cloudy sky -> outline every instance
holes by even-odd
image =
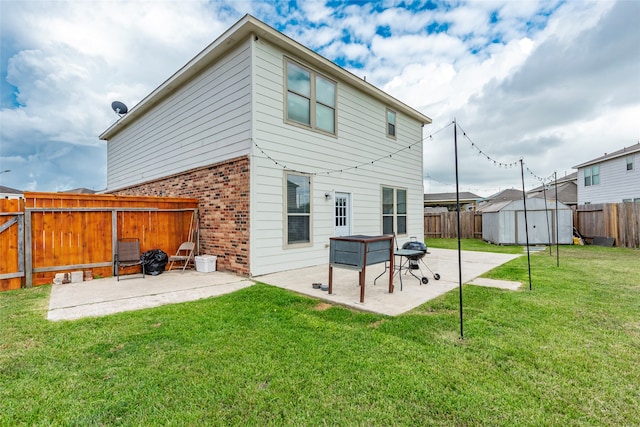
[[[312,1],[230,0],[62,1],[0,0],[1,31],[0,78],[0,172],[0,184],[22,190],[57,191],[83,187],[101,191],[106,185],[106,145],[97,136],[118,118],[109,105],[117,99],[132,107],[245,14],[251,14],[429,116],[434,122],[425,128],[425,192],[455,192],[453,120],[457,120],[461,191],[472,191],[484,197],[504,188],[521,188],[520,166],[507,166],[524,159],[527,190],[556,171],[561,177],[575,165],[640,141],[640,1],[516,1],[512,0],[456,1]]]

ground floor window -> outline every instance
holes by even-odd
[[[382,187],[382,230],[383,234],[395,234],[400,235],[407,234],[407,190],[402,188],[388,187]]]
[[[286,198],[285,202],[286,220],[286,241],[288,245],[310,243],[311,207],[311,180],[310,176],[300,174],[286,173]]]

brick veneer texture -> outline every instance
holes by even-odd
[[[224,162],[118,190],[113,194],[126,195],[197,198],[199,202],[200,218],[200,253],[217,255],[217,269],[243,275],[250,275],[249,252],[250,172],[249,157],[244,156]]]

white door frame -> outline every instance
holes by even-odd
[[[333,217],[334,225],[334,236],[343,236],[350,235],[352,230],[351,223],[352,225],[352,217],[351,210],[352,212],[351,194],[343,192],[335,192],[333,206],[334,213]]]

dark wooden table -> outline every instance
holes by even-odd
[[[364,303],[365,286],[366,266],[386,262],[390,262],[389,293],[393,293],[394,287],[393,282],[394,260],[394,239],[393,235],[370,236],[362,235],[351,235],[353,236],[331,237],[330,242],[329,283],[328,293],[332,294],[333,279],[333,267],[350,269],[359,271],[360,303]]]

